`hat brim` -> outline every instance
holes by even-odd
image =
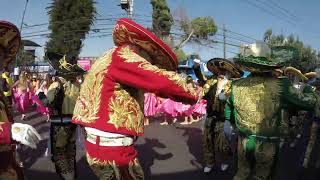
[[[303,75],[309,79],[316,78],[317,77],[317,73],[315,72],[310,72],[306,73]]]
[[[286,69],[285,67],[284,73],[286,76],[290,73],[293,74],[303,81],[307,81],[308,79],[305,75],[301,73],[302,72],[297,69],[293,67],[287,67]]]
[[[209,71],[215,74],[216,74],[220,73],[218,72],[222,70],[228,71],[231,74],[233,78],[239,78],[243,76],[243,71],[236,66],[236,64],[235,64],[230,61],[226,59],[220,58],[213,58],[208,61],[206,66]]]
[[[16,55],[19,50],[21,43],[21,38],[20,33],[17,27],[13,24],[9,22],[5,21],[0,21],[0,49],[1,47],[4,51],[4,57],[1,61],[0,64],[0,68],[2,69],[7,67],[10,62],[14,59]]]
[[[247,56],[248,57],[242,56],[240,54],[239,58],[236,58],[236,62],[243,66],[247,68],[251,71],[258,72],[269,72],[275,69],[277,69],[283,66],[281,63],[275,62],[269,60],[265,57],[261,57]]]
[[[130,44],[136,45],[146,51],[151,58],[151,63],[161,68],[169,70],[175,70],[178,66],[178,62],[177,58],[175,54],[168,45],[167,45],[155,35],[143,27],[132,21],[128,19],[124,18],[120,18],[117,22],[115,27],[113,31],[113,38],[115,45],[120,46]]]
[[[64,55],[58,54],[60,53],[46,52],[46,56],[48,59],[48,61],[52,68],[57,71],[57,76],[60,76],[68,80],[75,80],[77,76],[80,76],[86,73],[86,72],[82,67],[77,64],[70,64],[69,62],[65,61],[66,64],[67,62],[67,66],[63,65],[61,60],[63,59]],[[68,59],[68,58],[69,57],[65,58]]]

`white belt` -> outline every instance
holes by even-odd
[[[87,137],[87,141],[93,144],[96,144],[100,146],[130,146],[133,144],[134,140],[132,137],[125,136],[122,134],[118,134],[105,132],[104,131],[103,136],[95,134],[92,134],[92,132],[89,132],[88,130],[86,126]]]
[[[63,118],[57,117],[55,117],[49,120],[53,123],[71,123],[72,118],[70,117],[61,117]]]
[[[86,140],[91,143],[94,144],[96,144],[100,146],[129,146],[133,144],[134,140],[132,137],[126,137],[128,136],[120,137],[106,137],[98,136],[91,134],[87,133],[87,137]]]

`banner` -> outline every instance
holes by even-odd
[[[93,60],[93,58],[81,58],[77,60],[77,64],[87,71],[91,68],[91,64]]]

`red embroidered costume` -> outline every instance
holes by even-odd
[[[187,88],[185,80],[180,78],[175,72],[171,71],[176,69],[178,63],[175,55],[170,48],[154,35],[144,28],[128,19],[123,18],[118,20],[116,26],[113,31],[113,37],[116,47],[108,51],[99,59],[94,63],[92,67],[86,75],[80,91],[80,95],[76,103],[73,119],[74,123],[83,125],[86,130],[86,141],[87,159],[91,167],[100,179],[143,179],[143,173],[137,159],[137,153],[133,145],[134,137],[143,135],[144,128],[143,119],[144,91],[154,93],[159,96],[164,96],[178,101],[182,101],[190,103],[195,103],[197,99],[195,91]]]

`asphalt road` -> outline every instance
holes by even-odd
[[[231,156],[229,162],[232,166],[225,172],[219,171],[217,166],[209,175],[202,174],[202,164],[203,160],[202,151],[202,129],[201,131],[202,122],[183,126],[178,124],[174,125],[162,126],[159,125],[159,119],[155,118],[150,125],[145,127],[145,136],[139,138],[136,147],[139,153],[139,159],[144,170],[145,174],[145,179],[160,180],[182,179],[185,180],[205,180],[209,179],[224,180],[232,179],[236,168],[236,159]],[[25,169],[25,174],[28,180],[35,180],[39,179],[52,180],[58,180],[59,178],[55,173],[54,166],[49,156],[45,156],[49,131],[49,123],[45,122],[45,117],[31,111],[24,122],[33,125],[41,134],[44,138],[36,150],[25,147],[21,148],[20,156],[24,163]],[[297,147],[292,149],[285,146],[280,153],[281,155],[277,168],[278,169],[276,177],[277,180],[284,180],[288,179],[293,180],[316,180],[320,179],[320,174],[313,167],[306,171],[302,171],[299,165],[304,144],[306,143],[306,138],[302,138]],[[78,180],[96,179],[90,168],[86,165],[84,156],[84,148],[79,137],[77,148],[77,156]],[[19,123],[20,115],[15,118]]]

